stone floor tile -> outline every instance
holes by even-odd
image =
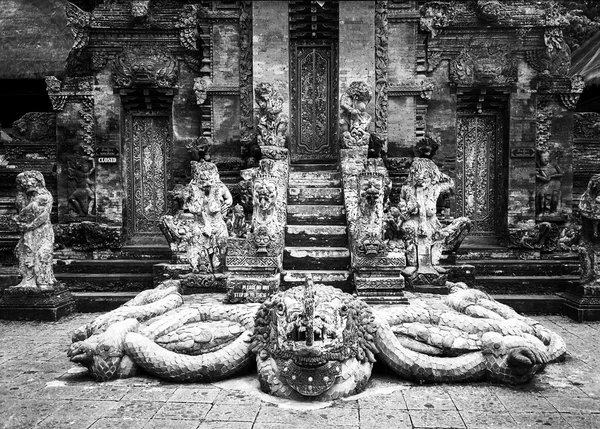
[[[405,429],[412,429],[412,425],[409,413],[407,411],[390,409],[366,408],[360,408],[360,425],[361,429],[379,429],[384,428]]]
[[[525,413],[514,411],[509,412],[515,421],[516,421],[519,428],[530,428],[543,429],[558,428],[562,429],[569,428],[569,425],[560,413],[549,413],[545,412],[529,413]]]
[[[126,387],[110,385],[105,385],[100,383],[96,383],[90,389],[85,392],[85,399],[92,400],[106,401],[110,401],[121,400],[128,393],[130,389]]]
[[[496,395],[492,393],[482,391],[477,394],[470,394],[462,395],[450,394],[458,410],[496,412],[507,412],[506,408]]]
[[[198,427],[198,429],[257,429],[260,427],[250,422],[230,422],[208,421],[202,421]]]
[[[211,404],[197,403],[177,403],[174,402],[163,404],[154,417],[158,419],[191,420],[199,421],[205,418],[212,406]]]
[[[147,420],[153,417],[163,404],[159,402],[139,401],[120,401],[116,408],[110,410],[106,413],[106,417],[115,418],[133,417]]]
[[[549,397],[548,400],[560,413],[580,413],[584,412],[593,413],[600,413],[600,400],[593,398],[564,397],[563,397]]]
[[[408,410],[420,410],[424,409],[439,410],[456,410],[456,407],[448,393],[441,388],[433,387],[430,388],[426,387],[421,387],[404,391],[403,394]]]
[[[153,401],[166,402],[173,394],[178,389],[175,387],[168,387],[156,386],[148,388],[136,387],[132,387],[123,398],[123,400],[130,401],[136,400],[149,401]]]
[[[64,413],[62,414],[55,414],[51,415],[45,419],[36,426],[36,429],[67,429],[71,428],[76,429],[87,429],[93,425],[101,417],[95,416],[75,415],[68,413]]]
[[[257,414],[260,408],[260,404],[217,404],[212,406],[212,407],[206,416],[206,420],[215,421],[225,421],[248,422],[254,422]]]
[[[199,425],[199,421],[185,420],[176,420],[156,419],[156,418],[147,422],[143,427],[143,429],[197,429]]]
[[[466,427],[460,415],[457,411],[443,410],[410,410],[409,412],[414,428],[442,428],[463,429]]]
[[[101,418],[94,423],[89,429],[142,429],[147,422],[147,419],[131,418]]]
[[[509,413],[490,412],[468,411],[460,411],[461,416],[468,429],[503,429],[515,427],[516,423]]]
[[[320,429],[362,429],[363,426],[345,425],[341,425],[329,422],[330,423],[324,423],[317,426],[313,423],[308,423],[301,421],[288,424],[280,423],[257,423],[252,426],[253,429]],[[204,426],[200,426],[200,428],[204,428]],[[231,429],[237,429],[236,427]]]
[[[294,424],[300,421],[308,427],[314,428],[323,426],[327,427],[331,425],[348,425],[350,426],[359,424],[359,414],[358,407],[336,406],[309,411],[288,409],[269,404],[264,404],[261,409],[256,419],[256,423],[265,423]]]
[[[407,405],[402,392],[400,391],[396,391],[392,393],[384,395],[376,395],[358,399],[359,407],[361,410],[366,409],[403,410],[407,410]]]
[[[174,393],[168,400],[170,402],[184,402],[207,403],[213,403],[221,391],[221,389],[213,388],[200,388],[196,389],[186,388],[178,388]]]
[[[214,402],[220,404],[260,404],[260,400],[257,396],[251,395],[241,391],[235,391],[221,390],[218,395]]]
[[[600,428],[600,414],[573,414],[565,413],[561,415],[569,425],[574,429],[585,429]]]
[[[513,394],[509,395],[503,394],[497,394],[498,397],[506,409],[511,410],[511,409],[518,410],[522,412],[557,412],[556,408],[544,397],[537,395]]]

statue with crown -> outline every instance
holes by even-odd
[[[176,263],[181,264],[190,264],[193,273],[215,273],[223,270],[227,246],[228,232],[225,217],[232,203],[232,197],[228,189],[220,179],[216,165],[210,161],[207,150],[211,143],[204,137],[195,140],[187,147],[192,156],[191,167],[192,179],[186,186],[179,185],[169,194],[178,207],[176,214],[164,216],[160,226],[163,233],[168,241]]]

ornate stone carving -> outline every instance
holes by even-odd
[[[232,203],[232,199],[228,189],[221,181],[216,166],[212,163],[203,160],[199,162],[191,161],[192,179],[188,185],[174,189],[171,193],[172,197],[178,201],[180,209],[176,214],[163,216],[160,226],[162,231],[169,242],[175,259],[177,263],[189,263],[194,272],[206,272],[213,273],[223,269],[225,255],[227,247],[228,230],[224,217]]]
[[[366,107],[372,98],[372,94],[370,89],[366,83],[361,81],[354,81],[349,86],[342,97],[340,104],[341,111],[340,116],[340,130],[343,148],[364,147],[368,147],[370,135],[371,117],[366,111]]]
[[[116,86],[128,88],[137,86],[168,87],[175,87],[178,79],[178,67],[177,60],[167,51],[154,47],[150,48],[146,46],[131,46],[123,48],[123,52],[116,57],[114,67],[114,78]]]
[[[121,307],[101,316],[74,331],[68,355],[71,360],[88,368],[91,377],[97,381],[131,377],[142,367],[147,373],[168,381],[203,383],[231,377],[246,372],[249,362],[255,358],[261,389],[269,394],[297,400],[328,401],[358,393],[367,387],[373,363],[377,359],[402,378],[418,382],[459,382],[483,380],[515,384],[527,382],[548,363],[563,359],[566,352],[564,340],[532,319],[524,317],[480,291],[466,288],[464,284],[452,284],[451,295],[433,304],[418,302],[393,308],[372,307],[351,295],[329,286],[314,285],[310,276],[304,285],[271,296],[260,307],[247,305],[232,306],[215,303],[185,305],[178,281],[166,281],[153,290],[146,290]],[[189,341],[188,338],[211,339],[206,341]]]
[[[61,81],[54,76],[46,76],[45,80],[49,97],[52,104],[53,110],[62,110],[67,98],[67,94],[61,94]]]
[[[582,219],[580,258],[582,270],[582,282],[595,287],[600,287],[600,174],[595,174],[588,183],[587,188],[580,200],[579,209]]]
[[[387,250],[386,245],[383,239],[383,216],[384,194],[385,188],[383,175],[377,171],[377,164],[375,159],[371,159],[366,161],[365,170],[358,175],[358,195],[359,199],[358,210],[358,216],[355,222],[351,223],[352,231],[352,237],[353,253],[360,256],[381,256],[385,254]]]
[[[95,166],[94,158],[84,158],[80,157],[71,161],[67,161],[69,182],[69,195],[68,200],[70,208],[74,211],[76,217],[85,217],[93,214],[95,206],[95,192],[94,188],[95,184],[94,178]]]
[[[450,25],[454,19],[456,11],[454,1],[449,2],[445,1],[431,1],[424,4],[420,9],[420,24],[421,30],[429,32],[432,38],[436,36],[444,28]]]
[[[253,111],[253,88],[252,35],[252,6],[251,2],[242,0],[240,4],[239,31],[240,48],[239,65],[240,114],[240,131],[242,146],[242,157],[246,158],[252,154],[250,149],[254,142]]]
[[[10,143],[22,143],[22,144],[42,142],[56,142],[56,114],[52,112],[28,112],[12,124],[12,135],[13,141]]]
[[[571,110],[575,109],[579,100],[580,96],[583,91],[585,87],[585,82],[582,76],[576,75],[571,77],[571,88],[570,92],[564,93],[559,94],[561,100],[563,104],[566,108]]]
[[[551,164],[551,154],[549,149],[541,148],[537,150],[536,169],[536,198],[535,202],[536,218],[540,219],[561,218],[560,213],[562,202],[562,178],[564,174],[560,166],[558,157],[560,152],[555,151],[555,157]]]
[[[454,187],[454,180],[440,171],[431,158],[435,151],[421,151],[423,157],[416,157],[409,170],[407,180],[401,189],[398,207],[400,214],[406,219],[400,228],[406,248],[407,267],[403,273],[410,285],[414,286],[431,284],[437,286],[444,286],[446,279],[446,270],[440,266],[440,258],[443,250],[456,250],[471,229],[471,222],[467,217],[456,218],[450,225],[443,227],[437,217],[436,210],[437,201],[440,194],[451,191]],[[416,147],[428,148],[429,144],[421,144]]]
[[[509,230],[509,247],[523,248],[533,250],[539,250],[547,252],[554,251],[557,247],[557,243],[559,235],[559,228],[555,223],[545,222],[541,222],[531,226],[527,226]]]
[[[53,260],[54,234],[50,218],[53,202],[52,196],[45,186],[45,180],[39,171],[31,170],[20,173],[16,178],[17,194],[15,201],[18,214],[13,218],[22,234],[15,250],[19,263],[19,273],[23,280],[17,285],[10,289],[33,290],[53,290],[57,282],[53,274],[52,264]]]
[[[67,18],[67,24],[70,28],[74,38],[74,42],[72,48],[74,50],[81,50],[86,46],[89,40],[89,32],[92,21],[92,14],[84,11],[74,4],[67,1],[65,5],[65,10]]]
[[[87,251],[113,249],[119,249],[122,244],[121,228],[95,222],[84,221],[72,223],[54,225],[55,241],[55,248],[59,249],[70,248],[77,251]]]
[[[499,85],[511,85],[517,82],[517,63],[514,54],[509,46],[494,44],[487,44],[485,45],[473,45],[462,50],[458,56],[451,60],[450,65],[450,79],[454,84],[469,86],[474,84]]]
[[[439,65],[443,59],[442,56],[443,55],[442,51],[438,50],[434,51],[427,49],[427,71],[429,72],[433,72]]]
[[[497,23],[500,19],[505,18],[512,12],[508,10],[505,4],[500,1],[496,0],[477,0],[476,8],[478,16],[484,21],[491,23]]]
[[[263,82],[258,84],[255,89],[255,100],[258,106],[257,117],[257,141],[260,146],[270,146],[285,147],[286,143],[288,124],[288,119],[286,115],[282,113],[284,101],[278,90],[270,83]]]
[[[233,208],[231,217],[227,223],[229,235],[231,237],[240,238],[244,238],[248,235],[249,226],[246,222],[244,207],[240,204],[236,204]]]
[[[422,81],[421,82],[421,88],[420,97],[425,100],[430,100],[433,94],[434,88],[435,90],[435,85],[433,82],[424,80]]]
[[[563,37],[562,29],[559,27],[550,27],[545,30],[544,34],[545,50],[532,50],[526,52],[526,58],[529,65],[538,72],[546,76],[568,76],[569,69],[571,64],[571,52],[569,47]]]
[[[208,95],[207,92],[208,89],[212,84],[211,80],[207,77],[198,77],[194,79],[194,85],[193,89],[196,96],[196,101],[199,106],[203,104],[206,100]]]
[[[132,0],[130,5],[131,9],[131,13],[133,17],[134,21],[145,21],[148,19],[148,15],[150,6],[150,0]]]
[[[574,118],[575,122],[574,127],[574,138],[579,139],[600,139],[600,113],[592,112],[579,112],[574,114]]]
[[[179,40],[182,47],[191,51],[197,51],[198,49],[197,45],[198,31],[198,13],[197,6],[192,4],[183,6],[180,12],[178,21],[175,25],[179,30]]]
[[[283,249],[283,227],[277,215],[276,207],[278,199],[278,187],[277,178],[273,170],[275,167],[275,161],[268,159],[264,159],[260,161],[258,171],[253,181],[253,208],[251,232],[251,238],[256,248],[257,255],[276,255],[281,253]]]
[[[375,90],[375,132],[382,136],[385,146],[387,147],[388,97],[388,78],[387,74],[388,62],[388,21],[387,16],[388,0],[379,0],[376,2],[375,15],[375,77],[376,81]]]

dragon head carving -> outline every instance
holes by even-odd
[[[309,277],[305,286],[296,287],[277,294],[263,304],[256,315],[252,349],[256,352],[261,388],[271,394],[288,397],[309,396],[324,400],[333,399],[362,391],[368,381],[377,350],[373,338],[377,329],[370,306],[332,287],[320,285],[317,289]]]

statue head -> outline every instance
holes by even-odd
[[[539,165],[541,166],[545,166],[549,164],[550,160],[550,152],[546,149],[542,149],[538,150],[538,157]]]
[[[36,170],[29,170],[21,173],[17,175],[16,182],[17,190],[21,192],[28,192],[35,191],[41,188],[45,188],[45,181],[42,173]]]
[[[366,105],[370,102],[372,96],[371,91],[369,87],[365,82],[361,81],[355,81],[351,83],[346,91],[347,96],[354,102],[354,107],[362,112],[366,109]]]
[[[368,178],[361,180],[360,195],[361,200],[366,202],[368,206],[372,207],[376,206],[379,198],[383,193],[383,188],[381,179],[378,177],[368,177]]]
[[[216,165],[210,162],[203,160],[199,162],[192,161],[192,169],[193,181],[195,181],[198,187],[206,192],[208,192],[212,186],[220,181],[218,171]]]
[[[206,161],[210,161],[211,157],[210,156],[209,151],[212,146],[212,141],[208,138],[203,136],[197,138],[191,142],[186,145],[189,153],[193,161],[199,161],[203,160]]]
[[[419,140],[415,145],[414,150],[415,156],[419,158],[423,158],[432,159],[435,155],[440,146],[438,142],[434,139],[428,136],[426,136]]]
[[[261,110],[268,110],[268,113],[275,116],[283,111],[283,99],[279,93],[271,83],[265,82],[261,82],[256,85],[255,90],[255,100]]]

